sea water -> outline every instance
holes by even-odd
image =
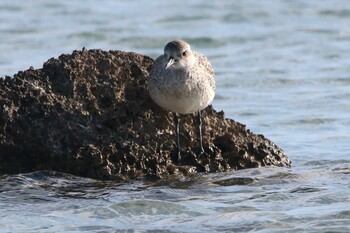
[[[194,49],[208,56],[216,72],[217,92],[213,105],[216,110],[223,110],[226,116],[244,124],[255,133],[263,134],[282,148],[293,162],[291,168],[268,167],[213,174],[202,174],[188,179],[159,181],[137,180],[124,183],[104,182],[51,171],[41,171],[25,174],[5,175],[0,177],[0,232],[350,232],[350,6],[346,0],[321,1],[306,0],[302,1],[273,0],[265,1],[159,1],[51,1],[39,0],[35,1],[3,0],[0,4],[0,77],[11,76],[32,66],[38,70],[47,59],[85,47],[89,49],[120,50],[137,52],[154,58],[161,54],[166,43],[178,37],[189,42]]]

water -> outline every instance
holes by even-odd
[[[203,174],[188,179],[170,180],[155,182],[140,180],[124,183],[104,182],[46,171],[0,177],[0,232],[350,232],[350,101],[350,6],[346,0],[322,1],[284,1],[280,0],[254,1],[154,1],[143,4],[138,1],[70,1],[0,1],[0,76],[11,75],[32,66],[39,69],[43,62],[62,53],[70,53],[75,49],[88,48],[117,49],[136,52],[155,57],[160,54],[165,43],[174,38],[186,39],[195,48],[209,57],[216,72],[217,94],[213,104],[216,109],[225,111],[226,116],[243,123],[254,132],[263,134],[283,148],[293,162],[293,168],[262,168],[207,175]]]

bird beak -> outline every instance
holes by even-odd
[[[166,70],[167,69],[176,62],[175,61],[172,57],[168,62],[166,66]]]

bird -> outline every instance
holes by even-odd
[[[216,87],[214,73],[212,66],[207,57],[200,53],[192,50],[188,43],[180,39],[176,39],[167,43],[164,48],[164,54],[160,55],[154,62],[148,77],[148,88],[151,99],[158,105],[168,111],[173,113],[176,135],[176,151],[177,160],[181,161],[181,151],[179,135],[179,127],[181,115],[197,113],[199,135],[200,153],[201,155],[205,153],[202,140],[202,122],[201,111],[207,107],[214,99]]]

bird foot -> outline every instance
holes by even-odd
[[[202,148],[200,152],[197,156],[198,160],[199,159],[205,158],[203,157],[208,153],[205,152],[203,148]]]
[[[181,155],[180,150],[176,149],[177,150],[173,153],[172,153],[171,157],[174,162],[180,162],[182,158]]]

